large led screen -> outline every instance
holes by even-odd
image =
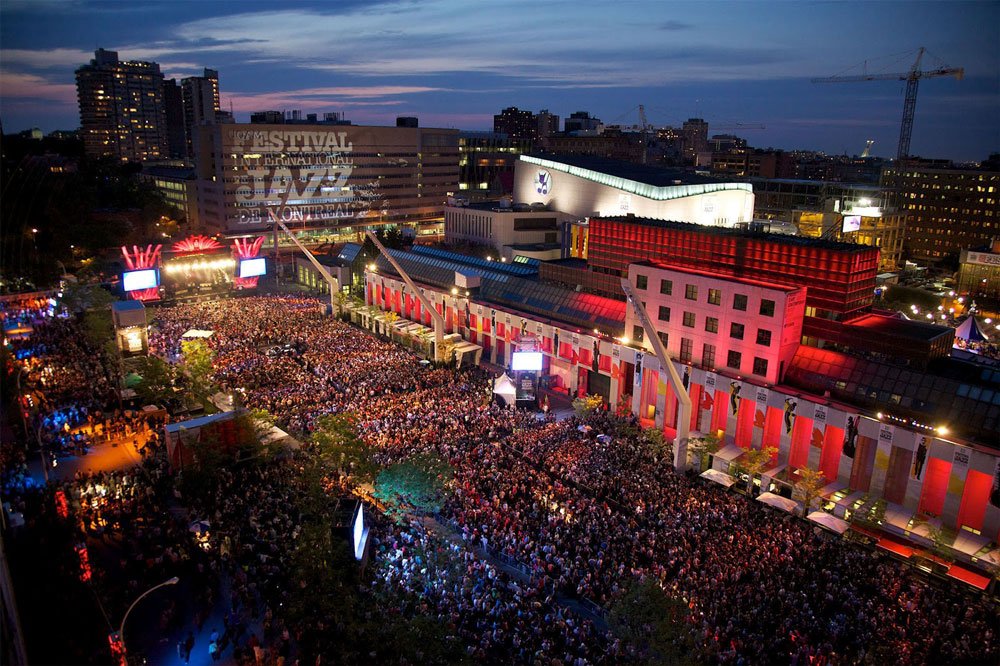
[[[514,352],[512,355],[512,370],[517,371],[541,371],[543,367],[543,354],[540,352]]]
[[[238,278],[250,278],[265,275],[266,271],[266,259],[262,257],[260,258],[245,259],[240,261]]]
[[[142,270],[125,272],[123,275],[123,289],[127,292],[155,288],[159,285],[158,272],[154,269],[146,269]]]

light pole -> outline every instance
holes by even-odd
[[[175,576],[170,579],[154,586],[143,593],[133,602],[126,612],[124,616],[118,631],[118,639],[124,651],[125,646],[124,635],[124,629],[125,623],[130,613],[137,604],[145,597],[157,589],[169,585],[175,585],[180,579]]]

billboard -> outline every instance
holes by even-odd
[[[513,371],[541,371],[543,367],[543,354],[540,352],[513,352],[511,361],[512,365],[511,367]]]
[[[250,278],[265,275],[266,271],[266,259],[262,257],[257,258],[241,259],[239,265],[239,278]]]
[[[158,271],[154,269],[143,269],[145,270],[128,271],[123,274],[122,283],[124,291],[129,292],[147,289],[153,289],[159,286],[159,278]]]
[[[859,231],[861,226],[861,215],[845,215],[843,218],[843,223],[842,232],[846,233]]]

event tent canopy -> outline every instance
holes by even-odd
[[[814,511],[807,515],[808,520],[817,524],[824,528],[834,532],[841,535],[849,529],[849,524],[845,521],[825,511]]]
[[[728,488],[735,484],[735,479],[730,475],[715,469],[710,469],[700,474],[700,476],[720,484]]]
[[[765,492],[757,497],[757,500],[768,505],[790,513],[795,513],[802,505],[798,502],[769,492]]]
[[[988,340],[987,336],[981,330],[974,316],[969,316],[955,329],[955,338],[965,340],[971,342],[983,342]]]
[[[493,393],[503,399],[508,406],[516,403],[516,387],[512,379],[505,373],[495,380]]]

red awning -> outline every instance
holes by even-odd
[[[989,578],[958,566],[953,565],[947,572],[948,576],[964,582],[981,590],[985,590],[989,584],[990,580]]]

